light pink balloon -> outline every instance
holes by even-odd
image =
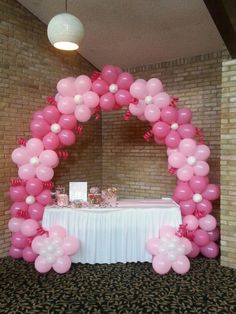
[[[71,97],[64,97],[58,101],[57,106],[58,110],[63,114],[71,114],[75,111],[76,105],[76,103],[75,103],[73,98]]]
[[[193,169],[194,168],[189,165],[186,165],[182,167],[177,170],[176,174],[179,180],[184,181],[188,181],[192,178],[194,173]]]
[[[177,115],[177,111],[176,108],[169,106],[165,106],[167,107],[162,108],[161,113],[161,120],[169,124],[171,124],[175,122],[176,120]]]
[[[28,213],[31,219],[33,219],[37,221],[43,220],[42,219],[44,211],[44,206],[41,204],[37,202],[33,203],[35,204],[30,205],[28,209]]]
[[[67,256],[60,256],[62,257],[58,257],[56,261],[53,265],[52,268],[53,266],[54,271],[56,271],[58,273],[63,274],[61,273],[65,273],[70,270],[71,265],[71,261],[69,257]]]
[[[164,236],[166,236],[170,237],[174,235],[175,235],[176,231],[176,228],[172,226],[168,225],[164,225],[164,226],[160,228],[159,233],[160,238]]]
[[[168,134],[165,139],[165,143],[167,147],[173,149],[177,148],[179,144],[181,139],[178,133],[179,132],[177,132],[173,130],[171,130]]]
[[[52,150],[45,150],[40,154],[39,159],[40,163],[44,165],[44,166],[55,167],[58,163],[58,157],[56,153]]]
[[[100,96],[103,95],[108,92],[109,87],[107,83],[106,81],[105,83],[105,81],[101,79],[99,79],[95,80],[92,84],[92,90]]]
[[[144,113],[145,118],[150,122],[155,122],[160,119],[160,114],[161,116],[160,110],[157,106],[153,104],[150,104],[146,106]]]
[[[163,255],[155,255],[153,259],[152,264],[154,271],[162,275],[168,273],[171,267],[171,263],[168,259],[167,256]]]
[[[192,248],[191,252],[187,254],[188,257],[193,258],[197,257],[199,255],[200,251],[199,247],[195,242],[191,241],[192,247]]]
[[[10,197],[13,202],[23,202],[27,196],[27,194],[25,188],[22,186],[11,186],[10,189]]]
[[[159,121],[157,122],[153,125],[152,130],[155,136],[159,138],[165,138],[170,131],[170,127],[169,124],[166,123],[162,121]]]
[[[152,238],[148,240],[146,244],[146,250],[152,255],[157,255],[158,253],[158,248],[160,241],[160,239],[158,238]]]
[[[209,236],[210,241],[214,241],[212,242],[219,240],[220,234],[219,228],[217,226],[214,230],[207,232]]]
[[[28,162],[30,158],[30,157],[26,149],[24,148],[26,147],[18,147],[20,148],[16,148],[12,153],[11,157],[14,163],[15,163],[19,165],[23,165],[27,163],[28,163]]]
[[[54,134],[53,132],[49,132],[45,137],[44,135],[43,142],[45,149],[56,150],[58,147],[60,143],[58,136],[59,135]]]
[[[147,95],[146,85],[146,81],[142,80],[138,80],[138,81],[136,80],[135,82],[131,84],[130,89],[130,94],[134,97],[140,99],[144,99]]]
[[[62,130],[59,134],[58,136],[60,140],[60,142],[64,145],[69,146],[74,144],[76,140],[75,135],[71,130]],[[58,165],[58,160],[57,163]]]
[[[210,155],[210,150],[208,146],[204,145],[197,145],[196,151],[194,156],[199,160],[203,161],[207,160]]]
[[[76,253],[79,249],[79,239],[78,241],[75,237],[71,236],[66,236],[63,241],[63,245],[62,247],[64,251],[64,254],[67,255],[72,255]]]
[[[23,180],[28,180],[34,177],[36,173],[35,167],[29,163],[24,165],[23,165],[19,167],[18,172],[18,176]]]
[[[209,166],[207,162],[203,161],[197,161],[197,162],[193,167],[195,175],[202,176],[207,176],[209,172]]]
[[[9,256],[10,256],[15,259],[19,259],[22,258],[22,254],[23,250],[15,247],[12,245],[9,250]]]
[[[27,262],[34,262],[37,256],[38,255],[34,252],[33,251],[31,247],[28,246],[24,248],[22,254],[23,259]]]
[[[42,141],[40,139],[36,138],[32,138],[28,140],[26,144],[26,149],[30,156],[39,156],[42,151],[44,150],[44,146]]]
[[[152,78],[148,80],[146,86],[148,94],[148,95],[152,96],[156,96],[154,95],[161,93],[163,90],[163,86],[160,80],[156,78]]]
[[[46,106],[43,110],[43,114],[44,118],[49,124],[56,123],[57,123],[60,117],[60,113],[57,108],[53,105],[50,105]]]
[[[138,104],[136,104],[130,103],[129,107],[129,111],[130,111],[132,115],[137,116],[139,116],[143,114],[145,110],[146,106],[145,102],[143,101],[139,101]]]
[[[43,248],[44,244],[44,239],[47,237],[44,235],[40,236],[36,236],[33,240],[31,246],[33,251],[37,254],[39,254],[41,249]]]
[[[91,117],[91,110],[85,105],[78,105],[75,110],[75,115],[78,121],[81,122],[87,122]]]
[[[184,253],[185,255],[189,254],[192,250],[192,244],[190,240],[184,237],[181,238],[181,243],[184,244],[185,248],[185,253]]]
[[[192,231],[196,230],[198,227],[198,219],[193,215],[186,215],[188,216],[184,216],[183,219],[183,224],[184,224],[188,225],[186,226],[187,230]]]
[[[55,98],[56,102],[57,102],[64,97],[60,94],[58,92],[55,96]]]
[[[197,145],[196,146],[196,141],[192,139],[184,139],[180,141],[179,146],[179,151],[185,155],[186,156],[191,156],[195,154],[196,149]]]
[[[51,267],[51,264],[49,264],[44,256],[40,256],[40,254],[35,260],[35,268],[38,272],[42,273],[46,273],[46,272],[50,271]]]
[[[208,258],[213,259],[211,258],[216,258],[218,256],[219,252],[219,247],[216,243],[212,242],[210,242],[206,245],[201,247],[200,250],[203,255]]]
[[[188,108],[180,108],[179,110],[178,108],[177,115],[177,121],[175,121],[179,124],[185,124],[190,123],[190,122],[192,118],[192,111]]]
[[[52,202],[51,191],[47,189],[43,190],[36,198],[37,202],[42,205],[47,205],[52,204]]]
[[[85,93],[89,91],[90,90],[92,85],[91,81],[89,77],[85,75],[81,75],[77,77],[74,84],[75,84],[75,87],[78,95],[79,93],[80,95]]]
[[[196,208],[196,203],[192,200],[191,199],[186,201],[182,201],[179,203],[181,210],[181,212],[182,216],[191,215],[193,214]]]
[[[207,177],[199,176],[193,176],[190,181],[189,184],[191,188],[194,193],[202,193],[206,188],[208,183],[208,179]]]
[[[62,228],[64,227],[57,225],[55,225],[51,227],[49,231],[49,235],[50,237],[54,236],[64,238],[66,236],[66,232],[65,228]]]
[[[202,195],[205,199],[213,201],[219,198],[220,194],[220,190],[218,186],[214,184],[208,184],[208,185]]]
[[[211,231],[215,229],[217,224],[216,218],[209,214],[206,215],[206,216],[199,219],[199,224],[200,228],[206,231]]]
[[[21,227],[21,223],[22,224],[24,220],[23,218],[18,218],[14,217],[10,219],[8,223],[8,227],[11,232],[19,232]]]
[[[171,99],[169,95],[165,92],[161,92],[159,93],[153,97],[153,101],[155,105],[156,105],[161,109],[162,109],[169,105],[171,101]]]
[[[173,153],[178,152],[178,149],[173,149],[168,147],[167,150],[167,156],[169,156]]]
[[[120,74],[117,80],[117,84],[119,88],[120,89],[124,89],[128,90],[133,82],[134,82],[133,76],[131,74],[127,72],[124,72]]]
[[[71,130],[75,129],[76,125],[77,125],[77,121],[74,115],[75,114],[62,114],[58,122],[62,129],[67,129]]]
[[[168,162],[172,167],[177,168],[183,167],[186,163],[186,158],[182,153],[176,152],[172,154],[168,157]]]
[[[190,263],[188,258],[184,255],[179,255],[181,256],[178,256],[176,261],[172,262],[172,267],[175,272],[179,274],[184,274],[188,272],[190,268]]]
[[[196,128],[191,124],[183,124],[178,127],[178,133],[180,134],[181,138],[194,138],[196,134]],[[195,153],[195,157],[197,157],[196,155]]]
[[[109,84],[115,83],[117,80],[119,74],[120,74],[113,65],[105,65],[102,70],[101,74],[101,78],[107,82]]]
[[[90,108],[95,108],[99,103],[99,97],[96,93],[92,91],[89,91],[84,94],[83,93],[83,98],[84,104],[88,106]]]
[[[26,236],[25,236],[20,232],[16,232],[12,234],[11,241],[13,246],[19,249],[23,249],[28,245],[28,241]]]
[[[36,221],[32,219],[26,219],[21,225],[21,226],[20,230],[23,235],[27,237],[31,237],[36,235],[37,234],[37,230],[39,227],[39,223]]]
[[[121,106],[127,106],[132,102],[132,98],[129,92],[130,91],[128,91],[124,89],[120,89],[116,92],[115,97],[116,103]]]
[[[209,237],[208,233],[205,230],[199,229],[194,232],[194,239],[193,239],[196,244],[201,247],[202,246],[204,246],[208,244],[209,242]]]
[[[76,93],[74,82],[75,81],[69,78],[63,78],[65,79],[61,79],[57,84],[57,89],[60,95],[61,94],[63,96],[74,96]]]
[[[113,94],[109,92],[107,93],[102,96],[101,95],[100,101],[100,105],[102,109],[102,110],[107,111],[111,111],[115,105],[115,98]]]
[[[36,174],[38,178],[39,179],[44,182],[50,181],[53,177],[54,176],[54,172],[52,168],[47,166],[41,165],[39,165],[36,169]]]

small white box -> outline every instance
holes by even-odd
[[[82,201],[87,202],[87,182],[70,182],[69,185],[69,200],[71,201],[80,200],[84,200]]]

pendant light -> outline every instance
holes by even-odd
[[[65,0],[65,9],[66,13],[59,14],[53,17],[50,21],[47,28],[47,35],[49,40],[54,47],[61,50],[75,50],[79,49],[79,47],[84,35],[84,27],[80,20],[75,16],[67,13],[67,0]]]

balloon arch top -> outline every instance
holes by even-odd
[[[211,215],[212,209],[212,202],[219,197],[219,186],[210,183],[208,178],[209,168],[207,161],[210,155],[210,148],[204,144],[203,132],[191,123],[192,113],[189,108],[177,108],[178,98],[169,95],[164,89],[161,81],[157,78],[152,78],[147,81],[140,79],[135,80],[130,73],[126,72],[115,66],[107,65],[99,72],[94,72],[90,77],[83,75],[61,79],[57,84],[57,94],[53,97],[48,95],[47,100],[48,104],[41,110],[34,113],[30,125],[32,138],[26,140],[21,138],[18,142],[20,146],[12,152],[12,159],[18,168],[18,178],[11,180],[10,197],[13,203],[10,208],[11,218],[8,225],[12,234],[10,254],[13,258],[23,258],[27,261],[32,262],[38,257],[37,250],[34,250],[34,238],[41,234],[45,233],[40,223],[44,212],[44,206],[52,203],[51,192],[53,185],[54,168],[58,167],[60,158],[66,159],[69,155],[63,148],[75,144],[76,134],[81,137],[83,129],[82,124],[94,116],[99,119],[101,111],[111,111],[126,107],[124,119],[128,120],[135,115],[140,121],[149,121],[150,129],[143,135],[146,141],[153,139],[158,144],[167,146],[168,172],[177,178],[173,199],[180,205],[183,221],[179,229],[178,235],[186,237],[191,241],[192,249],[187,256],[196,257],[200,252],[207,257],[212,258],[218,256],[219,248],[215,242],[219,237],[219,231],[216,225],[216,219]]]

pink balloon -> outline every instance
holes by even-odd
[[[75,111],[76,105],[76,104],[73,98],[71,97],[64,97],[58,101],[57,106],[58,110],[63,114],[71,114]]]
[[[63,241],[63,245],[62,247],[64,251],[64,254],[67,255],[72,255],[76,253],[79,249],[79,242],[75,237],[71,236],[66,236]]]
[[[172,167],[177,168],[183,167],[186,163],[186,159],[184,155],[182,153],[176,152],[172,154],[168,157],[168,162]]]
[[[11,215],[11,217],[18,217],[17,213],[19,212],[17,211],[22,211],[27,212],[28,206],[25,202],[15,202],[11,205],[10,209]]]
[[[8,227],[11,232],[19,232],[21,227],[22,222],[23,224],[24,219],[22,218],[16,218],[14,217],[10,219],[8,223]]]
[[[96,93],[92,91],[89,91],[84,94],[83,93],[83,98],[84,104],[90,108],[95,108],[99,103],[99,97]]]
[[[185,255],[189,254],[192,250],[192,244],[190,240],[184,237],[181,238],[181,243],[184,244],[185,248],[185,252],[184,253]]]
[[[181,138],[191,138],[195,137],[196,133],[196,128],[191,124],[183,124],[178,127],[178,133],[180,134]],[[196,155],[195,153],[195,157],[197,157]]]
[[[161,116],[160,110],[157,106],[153,104],[150,104],[146,106],[144,113],[145,118],[150,122],[155,122],[160,119],[160,114]]]
[[[20,166],[18,170],[18,176],[23,180],[28,180],[34,177],[36,173],[35,167],[29,163],[26,164],[21,166]]]
[[[118,105],[123,106],[127,106],[132,102],[132,98],[129,92],[130,91],[128,91],[124,89],[119,89],[116,93],[115,95],[115,99]]]
[[[217,222],[215,218],[211,215],[207,214],[207,215],[199,219],[199,224],[200,228],[206,231],[212,231],[216,228]]]
[[[210,213],[211,213],[212,209],[212,204],[209,200],[205,199],[202,200],[202,201],[196,204],[196,208],[198,212],[203,213],[201,214],[206,215]]]
[[[161,239],[155,238],[151,238],[151,240],[150,238],[146,244],[146,250],[152,255],[157,255],[158,253],[158,248],[160,240]]]
[[[43,220],[42,219],[44,211],[44,206],[41,204],[37,202],[33,203],[35,204],[30,205],[28,209],[28,213],[31,219],[33,219],[37,221]],[[50,204],[49,202],[48,204]]]
[[[168,148],[174,149],[177,148],[180,142],[180,140],[181,140],[179,135],[177,131],[171,130],[167,136],[166,135],[165,142]]]
[[[74,144],[76,140],[75,135],[71,130],[63,130],[59,133],[58,137],[59,135],[60,142],[64,145],[69,146]],[[58,163],[58,158],[57,160],[57,165]]]
[[[130,94],[134,97],[140,99],[144,99],[147,95],[146,85],[146,81],[142,80],[138,80],[138,81],[136,80],[135,82],[131,84],[130,89]]]
[[[165,123],[171,124],[175,122],[176,120],[177,112],[176,108],[169,106],[167,106],[163,108],[161,112],[161,117],[162,121],[167,122]]]
[[[41,110],[34,112],[32,116],[32,120],[36,120],[39,119],[40,121],[40,119],[44,120],[43,111]]]
[[[33,251],[31,247],[28,246],[24,248],[22,254],[23,259],[27,262],[34,262],[37,256],[37,254],[33,252]]]
[[[188,216],[184,216],[183,219],[183,224],[184,224],[188,225],[186,226],[187,230],[192,231],[196,230],[198,227],[198,219],[193,215],[186,215]]]
[[[39,227],[39,226],[38,222],[32,219],[26,219],[21,225],[21,226],[20,230],[23,235],[27,237],[31,237],[36,235],[37,234],[37,230]]]
[[[178,108],[177,115],[177,123],[180,124],[186,124],[190,123],[190,122],[192,118],[192,111],[188,108],[180,108],[179,110]]]
[[[101,108],[105,111],[111,111],[115,105],[115,98],[113,94],[109,92],[107,93],[102,96],[101,96],[100,100],[100,104]]]
[[[76,92],[74,84],[74,81],[68,78],[63,78],[65,79],[61,79],[57,84],[57,89],[60,95],[61,94],[63,96],[73,96],[77,93]]]
[[[116,69],[113,65],[107,65],[103,67],[101,74],[101,78],[107,82],[107,83],[111,84],[116,82],[119,74]]]
[[[182,167],[177,170],[176,174],[179,180],[180,179],[182,181],[188,181],[192,178],[194,173],[193,169],[194,168],[188,165],[186,165]]]
[[[194,154],[196,150],[197,144],[196,146],[196,141],[192,139],[184,139],[180,141],[179,147],[179,151],[185,155],[186,156],[190,156],[194,155]]]
[[[27,194],[24,187],[22,186],[11,186],[10,189],[10,197],[13,202],[23,202],[27,196]]]
[[[175,272],[179,274],[184,274],[188,272],[190,268],[190,263],[188,258],[184,255],[179,255],[181,256],[178,256],[176,261],[172,262],[172,267]]]
[[[56,150],[58,147],[60,143],[59,140],[58,135],[54,134],[53,132],[49,132],[45,137],[44,135],[43,142],[45,149],[47,149]]]
[[[22,249],[17,248],[12,245],[9,250],[9,256],[10,256],[15,259],[19,259],[22,258],[22,251],[23,253]]]
[[[33,252],[36,252],[34,253],[39,254],[44,245],[44,239],[47,237],[44,235],[40,236],[38,236],[34,237],[34,238],[31,245]]]
[[[50,124],[57,123],[60,117],[60,113],[56,107],[52,105],[50,105],[46,106],[43,110],[43,114],[46,121]]]
[[[53,266],[54,271],[56,271],[56,272],[61,274],[66,272],[70,269],[71,265],[71,261],[69,257],[67,256],[60,256],[62,257],[58,257],[56,261],[53,265],[52,268]]]
[[[175,191],[175,196],[181,201],[186,201],[192,198],[193,194],[192,191],[187,184],[183,183],[182,183],[178,185],[177,184]]]
[[[42,151],[44,150],[44,146],[42,141],[40,139],[36,138],[32,138],[28,140],[26,144],[26,149],[28,152],[30,156],[39,156]]]
[[[66,114],[64,114],[60,116],[59,122],[58,122],[62,129],[66,129],[71,130],[75,129],[76,125],[77,125],[77,121],[74,115],[70,114],[72,115]]]
[[[157,105],[160,109],[164,109],[166,107],[170,104],[171,100],[170,96],[165,92],[161,92],[159,93],[153,97],[153,101],[155,105]],[[166,122],[168,121],[162,120]]]
[[[197,257],[199,255],[200,251],[199,247],[196,243],[191,241],[192,247],[192,248],[191,252],[187,254],[188,257],[193,258]]]
[[[208,163],[207,163],[204,161],[197,161],[197,163],[193,166],[194,172],[196,175],[201,176],[207,176],[209,172],[209,167]]]
[[[207,232],[209,236],[210,241],[214,241],[212,242],[219,240],[220,234],[219,228],[217,226],[214,230],[210,231]]]
[[[108,92],[108,88],[109,88],[108,84],[103,80],[102,79],[99,79],[95,80],[92,84],[92,90],[100,96]]]
[[[173,153],[178,152],[178,149],[172,149],[168,147],[167,150],[167,156],[169,156]]]
[[[24,148],[26,147],[18,147],[20,148],[16,148],[12,153],[11,157],[14,163],[15,163],[19,165],[23,165],[27,163],[28,163],[30,157],[26,149]]]
[[[167,256],[163,255],[155,255],[153,259],[152,264],[154,271],[162,275],[168,273],[171,267],[171,263],[168,259]]]
[[[129,73],[128,72],[124,72],[120,74],[117,80],[117,84],[119,88],[119,89],[123,89],[128,90],[133,82],[134,82],[133,76]]]
[[[163,86],[160,80],[156,78],[152,78],[147,81],[146,89],[147,88],[148,95],[152,96],[156,96],[154,95],[161,93],[163,90]]]
[[[196,208],[196,203],[192,200],[191,199],[186,201],[182,201],[179,203],[181,210],[181,212],[182,216],[191,215],[193,214]]]
[[[208,184],[208,185],[202,195],[205,199],[213,201],[219,198],[220,194],[220,190],[218,186],[214,184]]]
[[[195,243],[199,246],[204,246],[208,244],[209,242],[209,236],[205,230],[204,230],[199,229],[194,232],[194,239],[193,239]]]
[[[40,154],[39,159],[40,163],[45,166],[51,167],[55,167],[58,163],[58,157],[56,153],[52,150],[45,150]],[[64,131],[63,129],[62,133]]]
[[[56,102],[57,102],[64,97],[58,93],[55,95],[55,98]]]
[[[79,93],[80,95],[85,93],[89,91],[90,90],[92,85],[91,81],[89,77],[85,75],[81,75],[77,77],[74,84],[75,84],[75,87],[78,95]]]
[[[42,191],[36,198],[37,202],[42,205],[47,205],[52,204],[52,202],[51,191],[46,189]],[[39,207],[40,206],[36,206],[35,208],[34,206],[34,210],[36,208],[40,210]]]
[[[160,228],[159,234],[160,238],[164,236],[166,236],[170,237],[174,235],[175,235],[176,231],[176,228],[172,226],[168,225],[164,225],[164,226]]]
[[[152,130],[155,136],[159,138],[165,138],[170,131],[170,127],[169,124],[166,123],[162,121],[159,121],[157,122],[153,125]]]
[[[54,236],[64,238],[66,236],[66,232],[65,228],[61,227],[63,226],[57,225],[55,225],[51,227],[49,231],[49,236],[52,237]]]
[[[44,182],[50,181],[53,177],[54,176],[54,172],[52,168],[47,166],[41,165],[39,165],[36,169],[36,174],[38,178],[39,179]]]
[[[11,241],[13,246],[19,249],[23,249],[28,245],[28,241],[26,236],[25,236],[20,232],[16,232],[12,234]]]
[[[51,264],[49,264],[44,256],[40,256],[40,254],[35,260],[35,268],[38,272],[42,273],[46,273],[46,272],[50,271],[51,267]]]
[[[91,117],[91,110],[85,105],[78,105],[75,110],[75,114],[76,118],[79,122],[87,122]]]
[[[199,193],[201,194],[206,188],[208,183],[208,179],[207,177],[197,176],[193,176],[190,181],[189,184],[191,188],[194,193]]]
[[[33,179],[29,179],[26,184],[26,188],[25,186],[26,192],[30,195],[31,195],[35,196],[42,192],[43,188],[43,184],[40,180],[36,178],[31,178]]]
[[[39,138],[43,138],[50,130],[50,127],[48,123],[43,119],[34,119],[36,120],[32,120],[30,124],[30,127],[33,137]]]
[[[206,245],[201,247],[200,250],[203,255],[208,258],[216,258],[218,256],[219,252],[219,247],[216,243],[212,242],[210,242]]]
[[[132,115],[137,116],[139,116],[143,114],[145,110],[146,106],[145,102],[143,101],[139,101],[138,104],[136,104],[130,103],[129,107],[129,111],[130,111]]]
[[[199,160],[203,161],[207,160],[210,155],[210,150],[208,146],[204,145],[197,145],[196,151],[194,156]]]

